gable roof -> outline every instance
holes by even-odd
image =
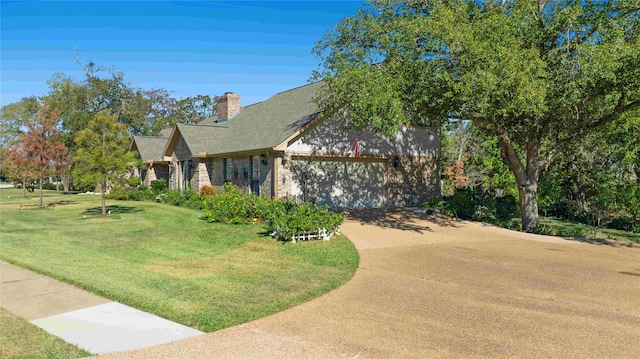
[[[176,145],[180,134],[193,155],[205,154],[210,155],[218,155],[265,150],[271,149],[279,145],[303,129],[319,116],[320,112],[318,107],[312,100],[318,90],[324,82],[318,82],[303,86],[279,93],[262,102],[241,108],[240,113],[228,121],[216,124],[214,118],[207,119],[196,125],[177,124],[169,142],[164,151],[164,155],[170,156]]]
[[[161,152],[164,156],[171,156],[177,145],[180,138],[184,140],[192,155],[196,155],[206,153],[214,153],[211,152],[228,131],[228,127],[220,125],[183,124],[177,123],[166,145]]]
[[[169,139],[167,138],[152,136],[134,136],[132,142],[130,146],[130,151],[138,151],[140,157],[145,163],[154,162],[165,162],[163,158],[163,151],[165,148]]]

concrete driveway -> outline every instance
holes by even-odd
[[[106,358],[386,358],[640,358],[640,248],[591,244],[515,232],[481,224],[430,219],[409,211],[366,211],[354,213],[341,229],[355,244],[361,256],[360,266],[352,280],[337,290],[304,304],[259,320],[213,333],[136,351],[110,354]]]

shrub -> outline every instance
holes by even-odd
[[[283,240],[289,240],[295,235],[311,232],[315,233],[324,228],[329,234],[337,231],[343,220],[346,215],[345,213],[336,213],[329,211],[327,206],[319,207],[313,204],[307,203],[297,204],[291,201],[284,201],[274,200],[264,206],[263,211],[266,229],[276,237]]]
[[[142,186],[138,188],[128,188],[120,186],[115,186],[107,193],[106,198],[116,200],[125,200],[142,201],[146,199],[152,198],[152,194],[146,187]]]
[[[224,187],[224,192],[213,196],[202,198],[202,206],[205,219],[211,222],[219,222],[235,224],[245,224],[263,221],[266,229],[276,237],[283,240],[288,240],[297,235],[309,232],[316,233],[321,229],[325,229],[328,234],[337,231],[346,214],[330,212],[326,206],[321,207],[307,203],[297,204],[290,200],[263,199],[250,193],[244,193],[231,183],[227,183]]]
[[[118,186],[113,188],[106,194],[106,198],[116,200],[129,200],[130,198],[129,193],[125,188],[121,187]]]
[[[167,181],[163,179],[159,179],[157,180],[151,181],[151,190],[154,194],[158,195],[161,192],[167,189]]]
[[[245,223],[251,223],[260,218],[262,213],[263,199],[250,193],[241,192],[236,186],[231,183],[225,183],[224,188],[224,192],[215,196],[203,197],[202,202],[202,206],[204,213],[204,217],[210,222],[218,222],[238,224]]]
[[[130,187],[137,187],[141,184],[141,180],[140,177],[131,177],[127,179],[127,185]]]
[[[480,191],[469,188],[458,188],[454,194],[447,199],[447,203],[451,208],[460,218],[469,219],[475,219],[477,216],[482,214],[482,211],[477,211],[478,206],[482,205],[482,196]]]
[[[518,201],[514,196],[510,194],[505,195],[500,197],[495,198],[496,217],[500,220],[509,220],[515,216],[519,208]]]
[[[165,203],[177,206],[185,207],[200,210],[202,209],[202,203],[197,193],[190,188],[183,191],[177,190],[168,190],[156,195],[156,200],[159,202]]]
[[[207,185],[205,185],[200,189],[199,194],[200,197],[203,198],[214,196],[216,194],[216,190],[214,187]]]

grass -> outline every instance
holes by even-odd
[[[563,237],[569,237],[580,238],[585,237],[612,240],[624,242],[640,243],[640,233],[635,233],[612,229],[602,228],[598,228],[588,225],[579,223],[567,222],[546,217],[540,217],[540,224],[542,228],[541,234],[551,235]]]
[[[354,246],[344,236],[327,241],[316,241],[293,244],[276,241],[267,235],[261,225],[230,225],[211,223],[199,219],[200,213],[193,210],[150,202],[108,201],[112,215],[105,217],[96,214],[100,204],[100,196],[60,195],[50,191],[45,199],[48,208],[26,207],[34,199],[21,200],[13,198],[20,191],[1,189],[0,194],[0,258],[86,289],[99,295],[206,332],[210,332],[259,318],[290,307],[323,294],[345,283],[355,272],[359,258]]]
[[[14,359],[56,358],[77,358],[91,356],[92,354],[64,341],[64,340],[52,335],[23,319],[1,308],[0,309],[0,358]]]

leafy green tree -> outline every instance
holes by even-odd
[[[19,137],[23,134],[23,128],[26,127],[27,123],[34,120],[35,116],[40,108],[40,101],[34,96],[24,98],[17,102],[3,106],[0,110],[0,146],[6,148],[18,142]]]
[[[216,114],[216,101],[208,95],[197,95],[189,97],[177,101],[178,111],[176,117],[176,121],[180,123],[195,124],[200,122],[205,119],[212,117]]]
[[[638,180],[638,169],[640,165],[640,117],[633,113],[629,113],[618,120],[587,136],[581,141],[562,153],[557,154],[554,161],[541,178],[539,195],[543,211],[565,218],[585,222],[589,219],[593,225],[603,225],[624,218],[629,218],[636,221],[638,216],[634,198],[636,192],[635,187],[640,187]]]
[[[470,120],[483,135],[497,138],[502,159],[514,176],[518,187],[524,229],[535,227],[539,220],[537,199],[538,181],[542,172],[559,152],[627,112],[640,107],[640,0],[615,1],[530,1],[424,0],[420,1],[372,0],[355,15],[344,19],[318,42],[314,50],[322,65],[313,78],[325,80],[326,86],[316,99],[327,115],[334,115],[348,127],[365,128],[391,136],[404,124],[441,123],[449,119]]]
[[[78,132],[75,138],[77,147],[76,158],[76,164],[74,170],[74,177],[87,184],[99,184],[102,195],[102,214],[106,216],[106,193],[109,183],[126,174],[131,165],[136,162],[135,155],[127,150],[130,138],[125,126],[117,121],[118,116],[102,113],[97,113],[85,129]]]

